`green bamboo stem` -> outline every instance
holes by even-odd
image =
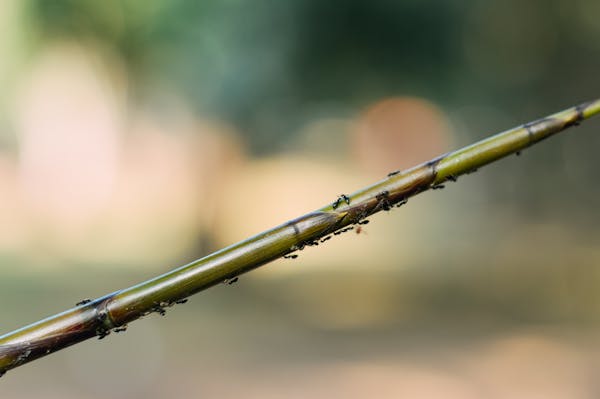
[[[381,181],[347,196],[343,195],[332,203],[317,210],[183,266],[139,284],[78,305],[73,308],[4,335],[0,337],[0,375],[11,369],[61,349],[95,336],[101,339],[113,332],[123,331],[128,323],[152,312],[164,314],[166,308],[185,301],[186,297],[219,283],[231,281],[239,275],[271,261],[324,241],[332,234],[338,234],[375,213],[403,205],[410,197],[426,190],[439,188],[444,182],[455,181],[457,177],[523,149],[599,113],[600,113],[600,98],[501,133],[402,172],[392,172]]]

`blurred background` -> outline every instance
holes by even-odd
[[[600,62],[600,2],[592,0],[466,1],[270,1],[260,0],[148,1],[0,0],[0,334],[71,307],[82,298],[92,298],[132,285],[321,206],[384,177],[389,171],[408,167],[497,132],[597,97]],[[400,210],[375,216],[361,234],[350,233],[303,252],[298,259],[275,262],[242,277],[234,286],[216,286],[161,316],[153,315],[131,325],[127,333],[89,341],[9,372],[0,382],[0,394],[8,398],[159,398],[183,396],[231,398],[378,397],[453,398],[591,398],[599,396],[600,314],[600,187],[597,170],[600,121],[595,120],[462,179],[441,191],[422,194]]]

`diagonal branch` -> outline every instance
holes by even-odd
[[[76,307],[4,335],[0,337],[0,376],[9,370],[56,351],[95,336],[101,339],[113,332],[123,331],[128,323],[152,312],[164,314],[166,308],[185,301],[186,297],[222,282],[230,282],[239,275],[283,256],[294,256],[293,252],[315,245],[360,223],[365,223],[364,219],[372,214],[404,205],[409,197],[430,189],[441,188],[446,181],[455,181],[459,175],[472,172],[482,166],[519,151],[580,122],[600,112],[600,100],[595,100],[501,133],[456,151],[444,155],[403,172],[393,171],[384,179],[351,195],[342,195],[332,203],[317,210],[152,279],[94,300],[80,302]]]

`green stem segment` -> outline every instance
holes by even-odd
[[[0,375],[13,368],[97,335],[101,340],[112,331],[123,331],[127,323],[153,312],[164,314],[166,308],[182,302],[189,296],[216,284],[229,281],[243,273],[308,246],[316,245],[331,234],[338,234],[372,214],[404,204],[409,197],[424,191],[437,188],[446,181],[455,181],[458,176],[473,171],[482,166],[519,151],[600,112],[600,99],[565,110],[547,117],[501,133],[459,150],[447,154],[403,172],[392,172],[384,179],[349,196],[344,195],[325,207],[221,250],[203,258],[142,283],[88,302],[82,303],[71,309],[4,335],[0,337]]]

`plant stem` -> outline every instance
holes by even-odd
[[[582,121],[600,112],[600,100],[595,100],[501,133],[402,172],[391,172],[385,179],[347,196],[342,195],[332,203],[317,210],[152,279],[91,301],[86,301],[71,309],[4,335],[0,337],[0,375],[11,369],[61,349],[95,336],[101,339],[113,331],[123,331],[127,323],[153,312],[164,314],[166,308],[182,302],[189,296],[221,282],[230,282],[240,274],[309,246],[317,245],[331,235],[345,231],[372,214],[403,205],[409,197],[430,189],[441,188],[444,182],[456,180],[458,176],[471,172],[482,166],[521,150]]]

